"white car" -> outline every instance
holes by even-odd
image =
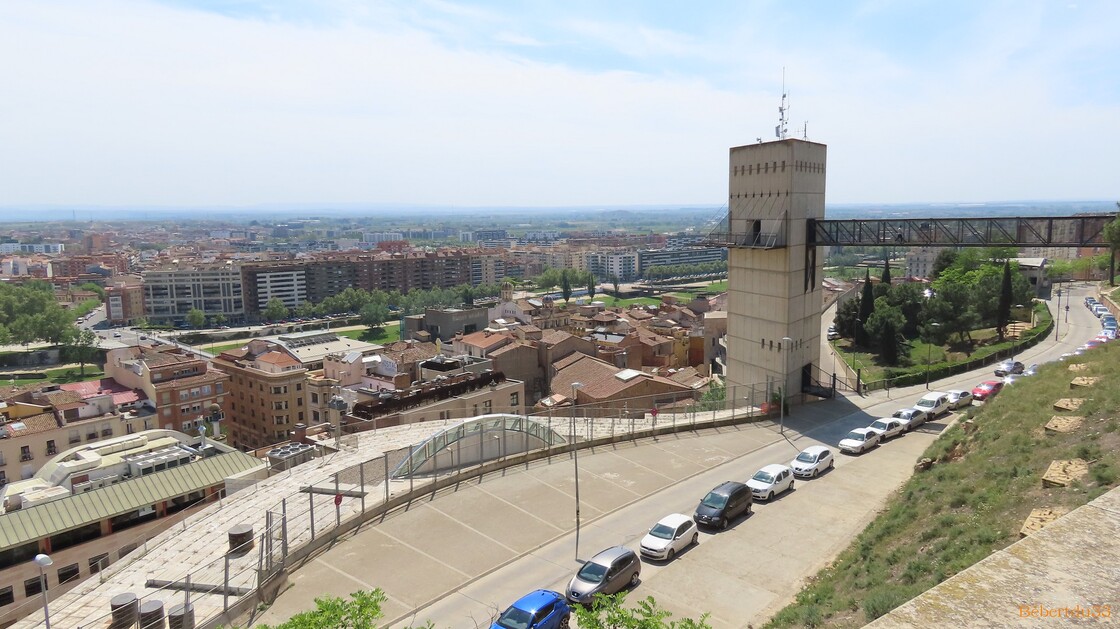
[[[894,412],[891,417],[900,421],[904,424],[905,430],[909,431],[914,429],[928,421],[929,417],[925,411],[914,408],[900,409]]]
[[[940,392],[932,392],[925,395],[914,404],[915,408],[926,411],[930,418],[936,418],[941,414],[950,410],[948,394]]]
[[[659,560],[672,560],[677,553],[698,542],[698,531],[697,526],[691,517],[681,514],[671,514],[658,521],[642,539],[640,543],[640,552],[643,557]]]
[[[853,453],[862,453],[878,445],[880,438],[877,432],[868,428],[858,428],[851,431],[839,442],[838,446],[842,452]]]
[[[816,477],[822,470],[834,468],[834,458],[830,449],[823,446],[811,446],[803,450],[789,465],[796,477]]]
[[[770,500],[776,495],[793,488],[794,480],[792,469],[787,466],[779,464],[770,464],[759,470],[746,484],[750,489],[755,500],[763,499]]]
[[[902,435],[905,427],[900,420],[892,418],[881,418],[873,422],[868,428],[876,432],[879,436],[881,441],[885,441],[891,438]]]
[[[1037,370],[1039,366],[1038,364],[1032,364],[1027,367],[1021,375],[1029,377],[1029,376],[1033,376],[1037,374]]]
[[[973,401],[973,397],[970,391],[962,390],[950,390],[948,392],[950,409],[954,410],[971,405]],[[1032,364],[1032,368],[1038,366]]]

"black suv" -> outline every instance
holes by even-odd
[[[752,510],[752,493],[747,485],[739,482],[727,481],[711,490],[698,505],[694,516],[697,524],[718,528],[724,530],[729,526],[730,522],[741,515],[750,514]]]

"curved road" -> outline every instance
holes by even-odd
[[[289,578],[292,584],[258,620],[274,624],[312,606],[312,598],[380,587],[387,591],[386,618],[396,627],[433,620],[437,627],[480,627],[518,596],[538,587],[562,590],[583,559],[608,546],[622,544],[634,548],[648,527],[667,512],[691,513],[702,494],[723,480],[745,480],[764,464],[789,461],[800,449],[817,442],[833,446],[846,431],[914,402],[926,389],[917,386],[795,407],[783,436],[773,424],[754,424],[602,448],[580,455],[582,528],[576,552],[572,463],[565,457],[499,474],[415,504],[360,532],[302,566]],[[642,580],[630,598],[651,596],[679,617],[710,613],[713,627],[742,627],[763,622],[791,600],[805,580],[830,561],[872,519],[889,495],[910,476],[914,461],[950,420],[949,416],[858,457],[838,456],[835,470],[811,481],[798,481],[794,491],[770,504],[755,505],[755,514],[722,533],[702,532],[700,543],[667,565],[643,561]],[[1061,340],[1047,339],[1016,358],[1026,363],[1052,361],[1096,334],[1100,323],[1083,307],[1084,288],[1075,290],[1068,323],[1061,322]],[[935,383],[938,389],[969,388],[992,373],[983,369]]]

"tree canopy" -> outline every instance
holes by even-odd
[[[49,283],[41,281],[32,281],[19,286],[0,284],[0,338],[6,338],[10,343],[27,344],[37,341],[60,344],[76,332],[73,316],[59,305],[55,299],[53,289]]]

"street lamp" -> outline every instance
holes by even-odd
[[[927,346],[927,360],[926,379],[925,388],[929,391],[930,373],[931,358],[932,348],[932,341]],[[932,328],[936,328],[940,326],[940,324],[936,322],[932,322],[928,324]]]
[[[780,434],[784,434],[784,410],[786,402],[786,389],[788,385],[788,359],[792,346],[792,339],[788,336],[781,339],[782,343],[785,344],[785,354],[783,357],[783,380],[781,389],[780,404]]]
[[[50,629],[50,619],[48,605],[47,587],[44,569],[53,565],[53,561],[47,554],[37,554],[33,560],[39,566],[40,585],[43,602],[45,628]]]
[[[579,556],[580,522],[579,472],[578,463],[578,448],[575,442],[575,411],[577,391],[585,385],[580,382],[572,382],[571,388],[570,433],[573,454],[575,487],[575,519],[576,523],[575,536],[575,558],[578,562]]]
[[[1053,317],[1055,325],[1055,341],[1059,341],[1059,325],[1061,321],[1060,315],[1061,309],[1061,303],[1062,289],[1059,287],[1056,292],[1057,296],[1057,306]]]

